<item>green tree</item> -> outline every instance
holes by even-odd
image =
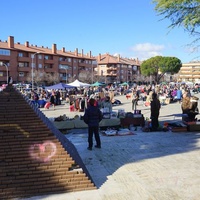
[[[154,56],[156,57],[151,57],[151,58],[144,61],[141,65],[141,74],[145,76],[152,76],[155,82],[158,83],[159,83],[160,79],[164,76],[165,73],[170,72],[171,74],[178,73],[182,65],[181,60],[175,57],[170,57]]]
[[[200,23],[200,1],[198,0],[152,0],[152,2],[156,4],[155,9],[159,14],[164,16],[164,19],[170,19],[171,23],[170,27],[172,28],[177,27],[181,27],[181,26],[192,35],[196,37],[193,42],[197,46],[196,42],[200,40],[200,33],[199,29]]]

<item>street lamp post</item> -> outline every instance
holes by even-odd
[[[67,83],[67,72],[68,68],[67,67],[65,68],[66,74],[66,85]]]
[[[6,68],[7,74],[7,85],[8,83],[8,68],[7,64],[3,63],[3,64]]]
[[[31,74],[32,76],[32,92],[34,89],[34,80],[33,73],[34,75],[33,71],[34,72],[33,70],[34,66],[33,68],[34,63],[34,59],[35,55],[40,53],[41,52],[37,52],[33,54],[32,57],[32,66],[31,64],[32,70]]]
[[[92,62],[92,85],[94,82],[94,78],[93,65],[93,60]]]

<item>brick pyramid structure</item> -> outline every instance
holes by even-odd
[[[60,132],[58,131],[45,115],[28,100],[17,90],[13,86],[9,85],[0,94],[0,98],[1,102],[0,107],[0,199],[4,199],[21,198],[35,196],[58,193],[96,189],[94,184],[74,145]]]

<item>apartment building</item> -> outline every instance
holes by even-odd
[[[178,81],[181,82],[190,81],[196,83],[200,83],[200,61],[196,61],[198,62],[191,62],[182,64],[182,66],[178,74]]]
[[[138,81],[137,79],[140,74],[140,63],[138,59],[121,58],[119,54],[118,56],[109,55],[109,53],[93,57],[91,51],[85,55],[82,49],[79,53],[77,47],[74,52],[66,51],[64,46],[61,50],[58,50],[56,44],[52,44],[52,48],[42,46],[32,45],[27,41],[23,44],[14,41],[14,36],[9,36],[7,41],[0,41],[0,84],[7,82],[8,76],[11,76],[15,84],[16,83],[26,83],[29,75],[36,77],[35,71],[40,73],[44,73],[53,75],[57,73],[59,74],[60,82],[70,82],[75,79],[79,79],[80,74],[84,76],[90,74],[92,75],[88,77],[91,78],[90,82],[93,82],[97,80],[108,83],[113,82],[129,82]]]
[[[74,52],[66,51],[64,47],[59,51],[56,44],[52,44],[52,48],[44,47],[42,46],[40,47],[36,45],[30,45],[28,41],[25,42],[25,44],[15,43],[13,36],[9,36],[7,41],[0,41],[0,83],[7,83],[7,77],[11,76],[15,84],[21,82],[27,82],[27,78],[28,74],[34,74],[34,69],[42,73],[44,72],[52,74],[59,73],[60,81],[63,82],[72,80],[69,78],[78,79],[79,73],[88,71],[91,74],[93,74],[93,70],[97,67],[96,58],[92,56],[91,51],[85,55],[82,49],[80,54],[77,47]],[[33,73],[31,72],[33,68]]]
[[[120,55],[115,56],[111,55],[108,53],[102,55],[100,54],[96,57],[98,66],[97,69],[96,73],[99,77],[99,80],[106,83],[110,83],[117,82],[115,83],[128,82],[132,82],[137,81],[137,78],[140,74],[140,62],[138,59],[134,59],[124,58],[120,57]]]

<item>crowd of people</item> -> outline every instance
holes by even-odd
[[[132,110],[136,110],[138,100],[142,100],[145,106],[150,106],[152,98],[152,93],[155,92],[161,104],[166,104],[174,102],[178,102],[181,103],[183,96],[187,91],[187,96],[194,96],[194,94],[199,92],[200,88],[197,84],[191,87],[185,84],[163,84],[155,85],[151,84],[147,85],[140,85],[134,84],[130,86],[129,85],[123,86],[111,84],[109,86],[103,87],[102,86],[98,87],[94,87],[76,88],[65,90],[58,89],[54,90],[48,90],[41,88],[36,91],[34,91],[23,89],[19,90],[23,93],[23,95],[30,99],[34,101],[40,100],[49,101],[53,106],[60,105],[63,100],[70,104],[71,111],[83,111],[86,107],[86,102],[91,98],[95,99],[99,108],[108,107],[107,104],[109,105],[109,111],[112,111],[112,105],[118,104],[122,103],[116,99],[116,95],[125,95],[128,97],[127,99],[131,98],[133,103]]]
[[[88,150],[92,150],[93,144],[93,134],[95,137],[96,143],[95,148],[101,148],[101,141],[99,135],[99,123],[103,117],[103,113],[111,113],[112,111],[113,105],[117,103],[121,104],[121,102],[117,100],[117,95],[126,95],[128,101],[131,97],[132,106],[131,108],[134,113],[137,109],[138,101],[143,101],[143,106],[150,107],[151,131],[157,131],[159,127],[159,116],[161,105],[177,102],[181,107],[183,116],[183,120],[188,122],[196,120],[196,115],[199,113],[198,108],[198,98],[194,95],[198,93],[200,88],[199,85],[189,86],[186,84],[161,84],[155,85],[151,84],[147,85],[138,85],[134,84],[131,86],[116,86],[112,84],[106,87],[95,87],[75,88],[67,90],[58,90],[60,89],[50,91],[43,89],[37,91],[32,91],[20,90],[23,94],[33,101],[36,102],[43,100],[51,105],[54,110],[57,105],[60,105],[63,100],[69,104],[69,108],[70,112],[78,111],[80,112],[84,112],[83,118],[86,124],[88,124]]]

